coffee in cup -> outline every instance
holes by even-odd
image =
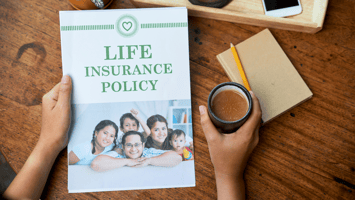
[[[253,104],[252,103],[252,98],[250,94],[245,87],[240,84],[233,82],[227,82],[218,85],[212,90],[208,98],[208,112],[211,119],[215,126],[223,131],[223,133],[230,133],[235,132],[238,128],[244,124],[244,123],[250,116]]]

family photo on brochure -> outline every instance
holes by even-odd
[[[194,159],[193,152],[193,143],[191,137],[187,136],[183,130],[177,129],[173,130],[168,128],[168,122],[164,117],[158,114],[149,117],[146,123],[140,118],[138,110],[133,109],[129,112],[122,115],[119,122],[119,127],[112,120],[103,120],[98,123],[93,131],[91,143],[83,143],[76,146],[69,153],[69,164],[72,165],[76,164],[81,165],[91,165],[91,168],[96,171],[104,171],[125,166],[134,167],[142,167],[148,165],[163,166],[168,167],[177,165],[181,160],[185,161]],[[145,132],[138,132],[140,124]],[[118,136],[120,130],[123,134],[119,140]]]
[[[165,178],[176,175],[175,171],[184,172],[186,167],[193,169],[193,165],[184,165],[183,162],[190,161],[194,161],[194,151],[192,135],[192,124],[190,100],[166,100],[164,101],[139,102],[104,103],[102,104],[78,104],[73,106],[75,124],[71,131],[68,153],[69,173],[69,179],[81,179],[84,177],[95,177],[100,175],[102,182],[110,182],[119,178],[124,180],[121,173],[133,173],[132,176],[138,173],[136,171],[144,171],[144,174],[154,175],[156,173],[160,176],[166,173]],[[72,167],[79,167],[81,171],[86,169],[86,174],[79,175],[78,170]],[[149,181],[145,184],[150,188],[151,184]],[[126,172],[127,168],[131,168],[132,172]],[[166,171],[155,172],[162,168]],[[99,189],[97,185],[101,185],[96,183],[95,189]],[[84,178],[82,182],[88,185]],[[144,176],[140,181],[144,182]],[[102,189],[107,188],[102,185]]]

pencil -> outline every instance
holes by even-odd
[[[235,46],[231,43],[230,42],[231,48],[231,50],[233,54],[235,60],[240,74],[243,81],[244,85],[248,91],[251,91],[251,89],[248,81],[244,71],[241,63],[237,52]]]

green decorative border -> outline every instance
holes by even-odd
[[[87,25],[67,26],[62,26],[60,27],[61,31],[76,31],[95,30],[113,30],[115,29],[115,25],[113,24],[109,24],[105,25]],[[144,28],[173,28],[188,27],[188,23],[186,22],[177,22],[173,23],[151,23],[141,24],[141,28],[143,29]],[[133,20],[137,23],[138,23],[136,19]],[[124,35],[124,33],[120,33],[123,35]]]
[[[61,31],[76,31],[93,30],[114,30],[114,24],[109,24],[107,25],[85,25],[69,26],[61,26]]]
[[[144,28],[174,28],[187,27],[188,25],[188,23],[186,22],[178,22],[176,23],[151,23],[141,24],[141,28],[143,29]]]

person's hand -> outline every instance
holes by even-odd
[[[67,144],[68,140],[67,134],[70,123],[70,102],[72,86],[70,76],[64,76],[61,82],[56,85],[52,90],[43,96],[42,105],[42,124],[41,133],[37,144],[22,168],[5,192],[4,192],[3,197],[7,199],[40,199],[40,197],[48,177],[49,173],[58,154]]]
[[[133,116],[136,117],[138,116],[139,112],[139,111],[135,109],[131,109],[130,111]]]
[[[42,103],[42,125],[41,132],[38,144],[43,144],[55,150],[60,151],[66,147],[68,142],[68,132],[70,124],[71,110],[71,99],[72,83],[71,79],[68,75],[64,75],[62,79],[53,89],[43,96]]]
[[[126,166],[131,167],[135,167],[141,163],[136,159],[133,159],[127,158],[127,161]]]
[[[151,159],[150,158],[142,157],[140,158],[139,158],[136,160],[140,163],[134,167],[144,167],[150,165],[150,161]]]
[[[243,173],[249,156],[258,143],[259,139],[259,130],[261,119],[261,111],[260,107],[259,102],[254,93],[250,92],[253,100],[253,109],[251,114],[249,118],[236,132],[229,134],[222,134],[218,132],[216,128],[211,121],[208,114],[205,106],[200,106],[199,109],[200,109],[201,123],[206,139],[208,143],[211,160],[214,166],[215,170],[216,177],[219,175],[226,176],[230,176],[239,178],[243,178]]]

